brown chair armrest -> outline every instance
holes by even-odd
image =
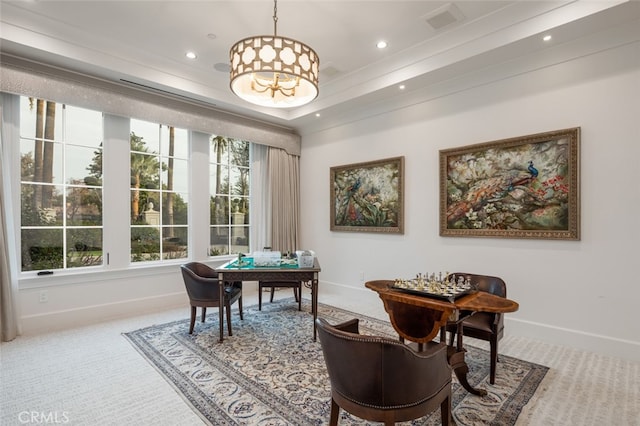
[[[335,328],[342,331],[350,333],[359,334],[359,319],[355,318],[350,320],[349,320],[339,324],[332,326]]]

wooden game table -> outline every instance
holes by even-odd
[[[517,302],[485,292],[479,291],[465,295],[453,300],[444,300],[423,295],[412,294],[393,288],[394,281],[388,280],[377,280],[364,283],[366,287],[378,293],[384,304],[385,310],[388,314],[392,325],[399,335],[402,341],[408,340],[417,344],[418,350],[422,350],[425,344],[432,341],[440,332],[440,342],[446,342],[446,325],[453,323],[457,325],[457,340],[455,346],[450,345],[448,349],[449,362],[461,385],[469,392],[476,395],[486,395],[486,390],[474,388],[468,383],[467,374],[469,370],[464,358],[463,335],[462,321],[477,312],[508,313],[517,311],[519,307]]]
[[[312,268],[301,268],[296,265],[286,265],[266,267],[254,266],[250,260],[244,265],[238,266],[238,260],[232,260],[215,269],[218,275],[220,290],[220,300],[224,300],[224,286],[226,282],[259,281],[300,281],[307,284],[311,290],[313,322],[313,339],[316,340],[317,331],[315,321],[317,317],[318,293],[318,276],[321,269],[316,257]],[[223,316],[224,306],[220,303],[219,312],[219,341],[223,343]]]

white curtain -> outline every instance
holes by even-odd
[[[268,166],[267,162],[268,146],[256,144],[251,144],[251,156],[252,160],[251,165],[252,178],[251,187],[251,199],[250,222],[251,226],[250,243],[250,252],[261,251],[264,247],[271,247],[271,206],[269,192]]]
[[[0,175],[0,319],[1,341],[12,341],[19,333],[17,296],[18,292],[17,272],[11,268],[11,265],[18,265],[15,252],[15,227],[14,214],[11,208],[11,181],[9,171],[9,167],[5,167],[4,158],[11,158],[10,152],[12,144],[16,146],[18,142],[11,144],[13,135],[17,135],[18,127],[18,106],[17,97],[8,95],[2,94],[0,105],[0,162],[3,166]]]
[[[253,149],[252,154],[251,251],[261,250],[265,247],[271,247],[284,253],[294,251],[299,248],[299,156],[288,154],[285,150],[261,145],[252,144]]]
[[[271,205],[271,245],[274,250],[285,252],[295,251],[299,246],[299,160],[299,156],[290,155],[281,149],[269,147],[268,152],[269,186]]]

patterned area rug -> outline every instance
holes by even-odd
[[[194,409],[206,423],[217,426],[228,425],[328,425],[330,406],[330,386],[319,341],[313,342],[313,325],[309,303],[305,304],[302,311],[297,311],[297,303],[291,298],[263,304],[261,312],[254,306],[244,307],[244,320],[240,320],[234,307],[232,338],[227,336],[221,345],[218,341],[218,309],[209,309],[206,323],[197,322],[193,335],[188,334],[189,320],[187,319],[141,329],[123,334]],[[495,385],[488,384],[489,356],[487,351],[467,345],[466,359],[470,369],[469,382],[488,391],[485,397],[470,396],[457,382],[453,374],[453,414],[457,425],[513,425],[522,409],[536,390],[549,368],[501,355]],[[361,334],[382,335],[398,339],[390,323],[319,303],[319,315],[333,324],[356,317],[360,319]],[[408,422],[402,425],[440,425],[440,413],[437,409],[431,416]],[[377,424],[366,422],[341,410],[340,426]]]

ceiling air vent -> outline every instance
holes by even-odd
[[[436,31],[449,26],[464,19],[464,16],[457,6],[451,3],[437,9],[429,14],[424,16],[423,18],[432,29]]]
[[[331,63],[329,63],[320,68],[320,76],[324,79],[331,79],[336,76],[340,74],[342,72]]]
[[[121,78],[119,82],[136,87],[142,91],[154,93],[165,96],[175,99],[178,99],[202,106],[211,107],[216,107],[216,104],[207,102],[172,92],[155,87],[125,79]]]

